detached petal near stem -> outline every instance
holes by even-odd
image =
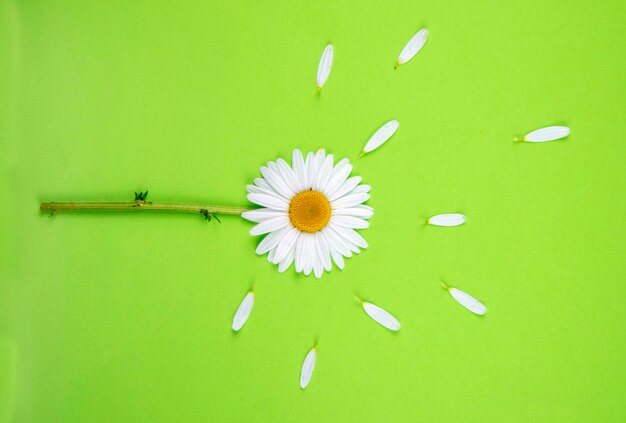
[[[324,48],[318,67],[317,76],[316,80],[318,93],[319,91],[320,93],[327,80],[331,71],[333,62],[334,54],[334,47],[330,44]]]
[[[515,138],[514,141],[535,143],[551,141],[561,139],[566,137],[570,135],[570,128],[565,126],[551,126],[532,131],[524,136],[519,138]]]
[[[358,157],[361,157],[366,154],[378,148],[391,138],[399,128],[399,122],[396,120],[391,120],[382,125],[371,137],[366,144],[362,151]]]
[[[410,60],[422,49],[426,42],[428,38],[429,31],[425,27],[416,33],[409,41],[402,50],[396,62],[395,68],[397,68],[401,65],[406,63]]]

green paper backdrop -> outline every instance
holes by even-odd
[[[0,419],[17,422],[232,421],[622,422],[626,418],[625,195],[626,2],[584,0],[276,2],[34,1],[0,0],[0,158],[2,165],[0,279]],[[87,213],[49,217],[38,212],[39,201],[130,201],[134,191],[149,189],[151,200],[247,205],[245,188],[266,161],[322,146],[336,156],[354,158],[377,127],[391,118],[401,121],[399,132],[382,148],[354,163],[354,171],[372,186],[372,226],[363,232],[371,247],[319,281],[289,272],[281,274],[253,249],[259,240],[247,235],[252,224],[232,215],[210,223],[195,215]],[[511,138],[556,123],[570,126],[573,134],[564,141],[541,144],[514,144]],[[353,298],[356,294],[387,309],[403,322],[400,333],[390,333],[368,318]],[[440,287],[441,278],[483,300],[490,310],[483,319],[458,306]],[[431,30],[427,45],[411,62],[394,71],[394,61],[407,40],[422,26]],[[320,54],[328,41],[335,45],[335,65],[321,96],[315,96],[315,75]],[[257,297],[250,320],[239,334],[229,329],[236,307],[254,282]],[[468,224],[455,228],[423,227],[420,220],[435,213],[464,211]],[[318,363],[308,390],[298,387],[301,362],[314,341],[319,341]]]

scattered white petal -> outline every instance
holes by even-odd
[[[427,219],[426,223],[431,225],[438,226],[446,226],[444,227],[458,226],[463,224],[466,222],[466,218],[463,214],[457,213],[452,213],[450,214],[441,214],[433,216]]]
[[[476,299],[470,295],[458,289],[453,287],[449,287],[444,284],[444,286],[448,291],[453,298],[464,307],[470,311],[478,315],[485,315],[487,311],[486,306]]]
[[[322,55],[318,66],[317,77],[317,88],[319,92],[326,82],[330,73],[332,66],[333,62],[334,52],[333,46],[329,44],[325,48]]]
[[[309,385],[315,365],[316,359],[317,347],[313,346],[307,355],[304,361],[301,369],[300,382],[300,386],[303,390]]]
[[[364,302],[357,298],[361,302],[362,306],[365,311],[371,318],[384,327],[390,330],[395,331],[399,331],[401,326],[399,322],[395,317],[385,310],[373,304],[366,302]]]
[[[565,126],[552,126],[535,130],[529,133],[520,139],[516,138],[515,141],[536,142],[543,142],[561,139],[570,135],[570,128]]]
[[[372,136],[368,141],[359,156],[360,158],[365,154],[370,152],[381,146],[384,143],[390,138],[392,137],[399,127],[399,122],[396,120],[391,120],[380,127]]]
[[[239,331],[247,321],[251,312],[254,302],[254,294],[251,290],[244,298],[237,310],[234,316],[232,324],[232,329],[235,331]]]
[[[422,48],[427,41],[428,33],[427,29],[423,28],[416,33],[409,41],[405,46],[401,52],[397,60],[396,67],[400,65],[404,64],[413,58]]]

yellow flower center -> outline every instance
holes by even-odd
[[[324,228],[329,222],[331,215],[331,205],[327,198],[320,192],[312,190],[308,190],[295,195],[292,199],[289,206],[289,218],[294,227],[301,231],[311,233],[316,232]]]

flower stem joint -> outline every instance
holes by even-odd
[[[206,221],[210,222],[212,219],[213,218],[219,222],[217,223],[221,223],[221,221],[216,214],[212,213],[211,213],[207,210],[201,210],[200,212],[204,217]]]
[[[137,201],[146,201],[148,194],[149,191],[144,191],[146,192],[134,192],[135,196],[134,200]]]

